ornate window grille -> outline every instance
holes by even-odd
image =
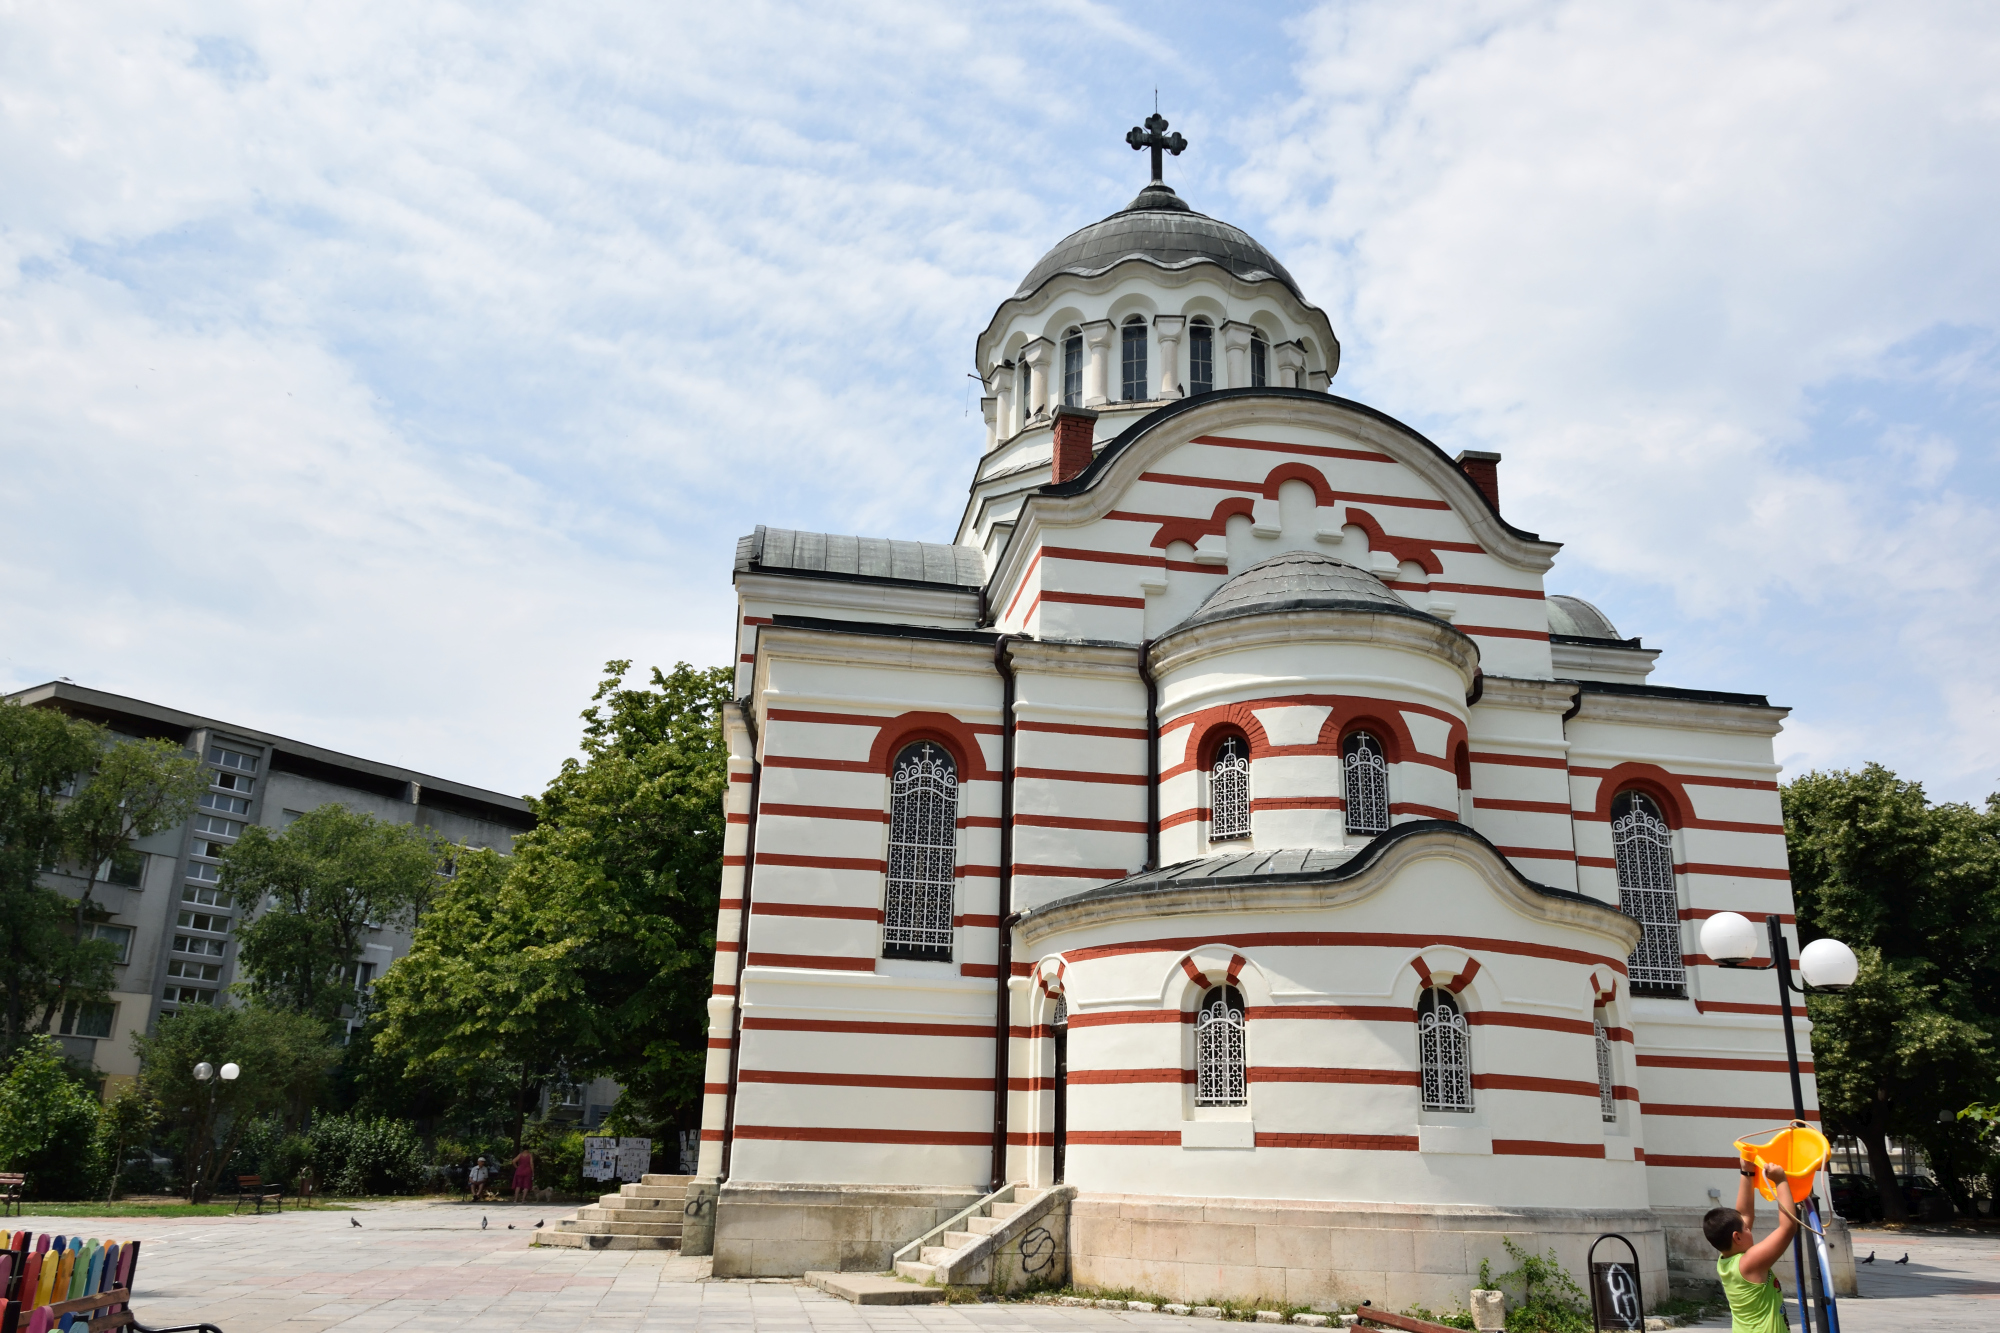
[[[1147,367],[1147,326],[1136,316],[1121,329],[1122,399],[1126,401],[1144,401],[1149,397]]]
[[[1615,797],[1612,808],[1612,833],[1621,911],[1639,923],[1643,934],[1627,963],[1634,990],[1676,994],[1684,993],[1685,978],[1670,829],[1653,800],[1642,793],[1628,790]]]
[[[884,934],[884,957],[949,961],[952,955],[958,789],[953,757],[933,743],[921,742],[905,748],[897,757],[893,770]]]
[[[1084,348],[1080,331],[1071,331],[1065,338],[1063,346],[1063,403],[1069,406],[1081,406]]]
[[[1200,319],[1196,319],[1189,329],[1190,365],[1188,389],[1189,395],[1210,392],[1215,388],[1214,363],[1214,338],[1212,326]]]
[[[1348,834],[1371,836],[1386,832],[1390,825],[1388,779],[1388,767],[1381,743],[1370,733],[1358,731],[1348,735],[1343,745],[1345,780],[1345,827]]]
[[[1269,345],[1261,334],[1253,334],[1250,349],[1251,387],[1266,387],[1268,383]]]
[[[1220,987],[1206,993],[1197,1016],[1195,1033],[1197,1086],[1196,1106],[1241,1107],[1247,1103],[1245,1065],[1245,1027],[1243,999],[1235,987]]]
[[[1068,1017],[1066,999],[1066,995],[1059,994],[1056,998],[1056,1003],[1052,1019],[1052,1027],[1066,1027]]]
[[[1232,736],[1223,740],[1217,750],[1210,777],[1210,800],[1211,814],[1209,839],[1215,841],[1250,837],[1251,831],[1247,745],[1240,737]]]
[[[1601,1019],[1594,1019],[1593,1025],[1594,1029],[1601,1116],[1605,1123],[1615,1123],[1617,1119],[1615,1092],[1612,1073],[1611,1047],[1606,1027]]]
[[[1424,1111],[1471,1112],[1474,1108],[1471,1084],[1469,1038],[1466,1020],[1449,992],[1427,987],[1418,1004],[1418,1035],[1423,1105]]]

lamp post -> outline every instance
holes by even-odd
[[[194,1079],[204,1087],[203,1108],[200,1120],[201,1132],[199,1138],[203,1158],[211,1151],[216,1095],[214,1080],[226,1083],[234,1082],[240,1075],[240,1066],[234,1062],[225,1062],[218,1070],[206,1060],[195,1063],[192,1072]],[[190,1203],[198,1202],[201,1185],[202,1161],[197,1157],[191,1172],[190,1189]]]
[[[1856,982],[1859,961],[1847,945],[1830,937],[1814,940],[1799,952],[1799,980],[1792,979],[1789,950],[1776,913],[1765,916],[1769,945],[1769,961],[1756,963],[1757,930],[1750,920],[1737,912],[1721,912],[1704,921],[1700,934],[1702,952],[1721,967],[1776,972],[1795,1118],[1802,1125],[1805,1121],[1801,1073],[1793,1020],[1791,996],[1844,990]],[[1795,1273],[1804,1320],[1805,1269],[1811,1268],[1818,1301],[1817,1327],[1824,1333],[1838,1330],[1829,1313],[1832,1294],[1827,1288],[1831,1275],[1823,1276],[1819,1265],[1807,1263],[1804,1244],[1805,1221],[1808,1214],[1816,1228],[1820,1220],[1815,1197],[1794,1201],[1802,1224],[1794,1244]]]

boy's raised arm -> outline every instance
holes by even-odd
[[[1734,1207],[1741,1217],[1744,1229],[1748,1230],[1754,1227],[1756,1200],[1755,1179],[1759,1172],[1756,1162],[1750,1159],[1744,1159],[1739,1162],[1739,1187]]]
[[[1765,1174],[1775,1185],[1777,1197],[1778,1224],[1770,1235],[1747,1250],[1739,1263],[1738,1271],[1745,1280],[1760,1285],[1766,1280],[1771,1269],[1791,1242],[1798,1225],[1798,1215],[1787,1177],[1782,1166],[1773,1162],[1765,1168]],[[1739,1193],[1751,1192],[1747,1176]],[[1745,1218],[1747,1228],[1749,1217],[1746,1209]]]

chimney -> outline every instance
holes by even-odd
[[[1096,411],[1060,404],[1054,411],[1054,458],[1052,480],[1057,483],[1067,482],[1082,473],[1092,461],[1094,427],[1099,415]]]
[[[1496,514],[1500,511],[1497,471],[1502,455],[1496,452],[1467,450],[1459,453],[1454,460],[1457,465],[1485,497]]]

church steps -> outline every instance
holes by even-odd
[[[678,1249],[681,1243],[684,1202],[690,1177],[648,1174],[638,1182],[622,1185],[618,1193],[601,1195],[596,1204],[584,1206],[537,1237],[537,1244],[594,1249]]]

